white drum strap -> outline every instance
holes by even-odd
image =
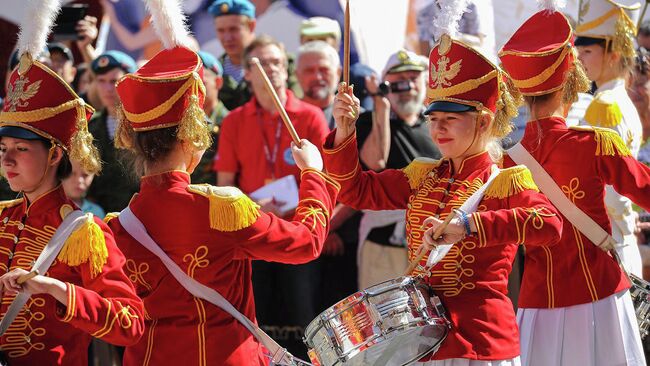
[[[508,155],[512,158],[515,163],[526,165],[531,172],[536,183],[540,189],[569,222],[594,244],[598,245],[602,243],[609,242],[615,244],[614,238],[599,225],[589,216],[568,199],[554,180],[525,148],[520,143],[516,143],[511,149],[507,150]],[[618,256],[614,257],[620,262]]]
[[[267,334],[254,323],[244,315],[239,312],[233,305],[214,289],[204,285],[187,275],[160,247],[147,232],[143,224],[133,213],[128,206],[119,213],[119,221],[122,226],[133,238],[159,258],[178,282],[195,297],[205,300],[220,308],[232,316],[237,320],[262,344],[267,348],[270,353],[271,360],[274,364],[283,365],[294,365],[298,363],[310,364],[296,358],[278,344]]]
[[[37,271],[44,276],[58,255],[69,236],[82,224],[87,220],[86,214],[79,210],[75,210],[68,214],[61,223],[32,266],[31,271]],[[10,305],[5,315],[0,322],[0,336],[5,333],[15,318],[19,313],[30,297],[30,293],[23,291],[16,296]],[[68,306],[74,306],[74,304],[68,304]]]
[[[500,171],[496,165],[492,165],[491,174],[485,184],[484,184],[462,204],[459,210],[468,215],[476,211],[480,202],[482,199],[486,190],[497,176],[499,175]],[[449,244],[439,245],[432,250],[428,257],[426,267],[427,270],[431,268],[442,259],[443,259],[453,246],[454,244]],[[453,212],[449,214],[453,216]]]

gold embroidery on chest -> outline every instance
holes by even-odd
[[[413,260],[417,251],[422,244],[422,239],[424,231],[421,227],[425,219],[436,214],[442,219],[446,218],[452,209],[460,207],[465,200],[474,193],[484,184],[480,178],[464,181],[452,181],[449,191],[439,185],[450,183],[448,178],[439,178],[433,173],[423,182],[409,200],[407,219],[408,245],[409,259]],[[444,296],[456,296],[464,290],[470,290],[475,288],[475,284],[468,280],[474,275],[474,270],[470,267],[475,261],[475,256],[468,252],[478,247],[474,238],[469,239],[455,244],[444,258],[429,272],[423,272],[422,267],[416,268],[413,275],[422,275],[426,277],[431,277],[434,283],[433,288],[442,291]],[[446,196],[452,196],[448,201],[443,202]],[[438,199],[432,197],[440,197],[442,201]]]
[[[4,342],[0,347],[2,351],[6,352],[9,357],[14,358],[25,356],[32,350],[37,350],[42,351],[45,347],[44,343],[38,341],[40,337],[44,337],[47,332],[44,327],[38,327],[39,323],[45,319],[45,315],[42,310],[45,306],[45,299],[40,297],[31,297],[28,301],[24,308],[16,317],[4,336]]]
[[[147,283],[143,276],[149,269],[149,264],[145,262],[141,262],[140,264],[136,264],[134,260],[130,259],[127,259],[126,264],[126,269],[129,278],[133,283],[143,285],[147,290],[151,291],[152,287]]]
[[[476,249],[477,245],[474,241],[466,240],[455,244],[444,258],[427,274],[433,282],[431,285],[433,289],[442,292],[443,296],[450,297],[458,296],[464,290],[472,290],[477,286],[470,280],[474,275],[474,269],[465,267],[470,267],[475,262],[476,258],[474,254],[471,254],[471,250]]]
[[[562,185],[561,188],[563,192],[574,204],[578,200],[584,198],[585,194],[583,190],[578,190],[580,183],[578,178],[576,176],[570,180],[569,185]]]

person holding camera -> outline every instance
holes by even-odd
[[[415,158],[424,156],[436,159],[440,158],[440,152],[430,138],[426,118],[422,115],[426,90],[427,60],[410,51],[400,50],[390,56],[382,73],[382,81],[380,85],[375,77],[369,77],[366,82],[367,87],[374,100],[374,110],[362,113],[357,122],[357,136],[360,159],[364,169],[376,171],[387,169],[400,169],[409,165]],[[408,265],[405,232],[404,212],[400,210],[393,211],[365,211],[359,230],[359,288],[366,288],[372,285],[398,276]]]

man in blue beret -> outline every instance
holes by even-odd
[[[214,17],[216,34],[225,51],[219,59],[223,67],[223,85],[219,98],[227,108],[231,110],[243,104],[250,99],[251,93],[244,79],[243,51],[255,38],[255,28],[256,24],[255,13],[255,7],[249,0],[215,0],[208,10]]]
[[[74,57],[71,50],[65,44],[58,42],[48,43],[47,45],[50,55],[52,70],[56,72],[66,83],[71,84],[76,73],[76,69],[74,65]]]
[[[139,185],[118,158],[118,151],[114,146],[113,141],[117,124],[116,106],[119,101],[115,84],[127,73],[134,72],[137,68],[134,59],[122,51],[110,50],[100,55],[92,61],[90,67],[94,77],[93,85],[103,107],[95,106],[97,110],[88,124],[89,130],[93,136],[103,162],[102,174],[96,177],[88,192],[87,198],[98,204],[108,212],[120,211],[125,208],[133,194],[139,189]]]
[[[202,80],[206,88],[205,99],[203,107],[205,113],[208,118],[207,122],[212,130],[213,142],[203,155],[198,165],[195,169],[191,176],[191,181],[195,184],[205,183],[216,184],[216,173],[213,168],[214,156],[217,150],[218,144],[219,133],[222,121],[229,111],[218,97],[220,90],[223,85],[223,70],[221,64],[212,54],[205,51],[197,51],[203,63],[204,69]]]

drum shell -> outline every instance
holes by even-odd
[[[380,357],[388,365],[401,365],[414,361],[431,352],[436,350],[447,334],[450,322],[446,319],[444,308],[429,286],[411,277],[401,277],[371,287],[347,297],[323,312],[307,326],[305,333],[305,342],[310,351],[312,362],[325,366],[374,364]]]

